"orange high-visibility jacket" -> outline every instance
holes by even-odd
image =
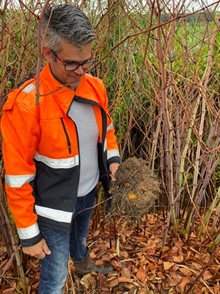
[[[42,237],[39,230],[38,223],[59,228],[66,231],[70,230],[72,219],[73,219],[79,181],[80,163],[77,129],[73,120],[67,115],[73,99],[93,106],[99,132],[99,139],[97,143],[100,174],[100,179],[106,188],[108,184],[108,164],[120,161],[113,124],[108,111],[108,101],[105,88],[101,80],[86,74],[82,78],[81,82],[75,91],[59,83],[53,76],[47,64],[40,73],[39,104],[36,104],[36,78],[32,78],[10,93],[4,107],[1,122],[3,157],[5,168],[5,186],[9,207],[14,218],[22,246],[30,246],[39,242]]]

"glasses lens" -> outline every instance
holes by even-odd
[[[80,65],[84,70],[88,70],[94,63],[94,60],[89,60],[87,61],[86,62],[82,64],[74,63],[69,64],[65,64],[65,69],[68,71],[73,71],[79,68]]]
[[[93,65],[94,61],[95,60],[90,60],[86,61],[82,66],[84,70],[85,68],[85,70],[88,69]]]
[[[79,66],[79,65],[75,63],[70,63],[72,64],[65,64],[65,69],[68,71],[72,71],[76,70]]]

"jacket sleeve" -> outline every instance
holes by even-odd
[[[106,143],[107,155],[108,165],[112,163],[120,163],[120,159],[119,150],[116,137],[115,134],[115,130],[114,126],[113,121],[109,113],[108,103],[108,99],[106,89],[103,83],[104,91],[104,107],[107,114],[107,124],[106,139]]]
[[[3,158],[5,169],[5,187],[8,204],[16,225],[21,244],[23,247],[31,246],[37,243],[42,239],[37,222],[37,216],[34,210],[34,204],[35,202],[31,182],[35,177],[36,169],[34,161],[34,157],[38,142],[40,133],[37,118],[35,113],[22,103],[20,98],[18,102],[15,100],[15,96],[11,95],[4,106],[1,121],[2,146]]]

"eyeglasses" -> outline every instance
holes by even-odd
[[[95,62],[95,60],[93,59],[89,59],[85,61],[82,63],[76,62],[78,61],[65,62],[61,59],[59,57],[55,51],[51,50],[51,51],[55,58],[59,60],[63,65],[66,71],[74,71],[76,70],[81,66],[84,71],[88,71],[90,68]]]

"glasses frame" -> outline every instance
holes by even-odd
[[[63,65],[65,70],[68,71],[75,71],[81,66],[84,71],[85,72],[89,70],[95,62],[95,59],[90,59],[82,63],[76,62],[78,61],[73,61],[71,66],[71,63],[67,63],[62,60],[57,54],[54,50],[50,49],[50,50],[56,59],[58,59]],[[73,66],[74,63],[76,66],[75,68],[67,69],[68,65],[69,67]],[[84,67],[87,63],[87,67],[86,68]]]

